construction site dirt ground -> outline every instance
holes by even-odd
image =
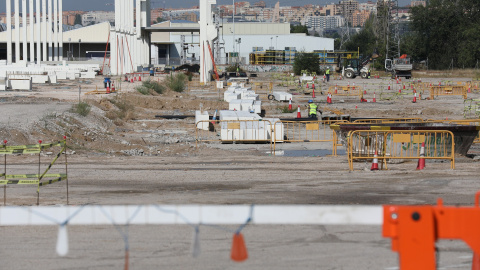
[[[448,162],[427,162],[424,170],[416,171],[416,160],[389,165],[389,170],[369,171],[371,164],[356,163],[354,172],[349,172],[345,147],[340,147],[338,157],[307,153],[330,153],[332,145],[325,143],[299,143],[277,144],[275,149],[285,152],[283,156],[270,154],[270,144],[228,144],[195,142],[194,118],[178,119],[157,119],[154,115],[192,115],[201,107],[213,114],[215,109],[228,109],[228,104],[214,91],[200,95],[191,90],[181,93],[168,91],[161,95],[142,96],[133,89],[141,83],[122,83],[121,93],[106,95],[84,95],[88,91],[103,87],[103,77],[91,80],[62,82],[56,85],[36,86],[32,92],[0,92],[0,140],[7,140],[10,145],[57,141],[67,134],[69,205],[202,204],[297,204],[334,205],[435,204],[438,198],[443,198],[445,205],[473,205],[475,192],[480,190],[479,145],[472,145],[468,157],[456,156],[454,171]],[[391,240],[382,237],[380,226],[330,226],[292,225],[270,226],[248,225],[243,231],[250,259],[240,264],[229,260],[232,232],[205,226],[200,226],[201,256],[193,259],[190,250],[194,230],[190,225],[179,226],[130,226],[128,230],[130,247],[130,269],[398,269],[398,254],[391,251]],[[60,258],[55,252],[58,228],[52,226],[30,227],[1,227],[0,232],[1,246],[0,251],[1,269],[118,269],[124,266],[124,244],[121,234],[113,226],[68,226],[69,254]],[[386,79],[357,80],[333,80],[318,87],[325,89],[329,85],[344,85],[356,83],[367,90],[366,100],[371,101],[375,90],[377,102],[362,103],[355,97],[334,97],[334,104],[325,105],[325,96],[317,94],[316,99],[322,108],[330,106],[354,117],[417,117],[425,119],[464,119],[464,100],[461,96],[444,97],[412,103],[413,95],[400,95],[381,100],[380,92],[388,93]],[[437,243],[439,269],[471,269],[472,251],[461,241],[443,240]],[[36,186],[11,185],[6,188],[8,206],[36,205]],[[39,155],[7,156],[7,174],[37,173]],[[66,204],[66,183],[61,182],[40,188],[40,205],[51,206]],[[280,109],[288,104],[264,99],[262,106],[268,117],[295,118],[296,112],[283,114]],[[80,99],[92,105],[90,114],[84,117],[77,114],[72,108],[79,100],[79,85],[81,86]],[[302,115],[306,114],[306,102],[312,96],[294,95],[293,106],[301,105]],[[45,152],[39,157],[43,171],[53,159],[54,153]],[[465,81],[472,79],[422,78],[422,82]],[[65,171],[63,155],[52,168],[53,174]],[[468,93],[468,98],[480,98],[478,93]],[[399,86],[395,83],[390,93],[397,92]],[[303,154],[288,156],[289,151]],[[312,152],[298,150],[320,150]]]

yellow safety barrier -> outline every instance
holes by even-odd
[[[384,119],[360,119],[353,121],[353,123],[364,124],[374,124],[393,123],[414,123],[423,122],[423,119],[419,118],[386,118]]]
[[[461,125],[465,125],[476,126],[479,131],[473,143],[476,144],[480,143],[480,119],[463,119],[461,120],[426,120],[425,122],[441,123],[454,124]]]
[[[340,122],[345,122],[342,120],[317,120],[313,121],[279,121],[275,122],[275,135],[279,132],[278,128],[282,127],[284,136],[275,136],[274,141],[273,147],[275,152],[276,147],[276,143],[285,142],[332,142],[332,155],[335,156],[337,155],[338,138],[335,132],[329,129],[330,124]]]
[[[376,152],[377,154],[377,159],[382,161],[382,170],[383,166],[387,169],[387,160],[394,159],[419,159],[422,142],[425,142],[424,159],[441,159],[450,160],[451,165],[451,169],[455,169],[454,142],[454,136],[452,132],[443,130],[421,130],[417,131],[409,130],[357,130],[349,132],[347,146],[349,167],[350,171],[354,171],[353,162],[359,160],[373,160]]]
[[[363,97],[363,88],[360,86],[330,86],[327,93],[335,96],[354,96]]]
[[[275,130],[270,121],[266,120],[205,120],[196,122],[196,147],[198,142],[220,142],[224,143],[245,142],[249,142],[253,143],[258,142],[263,142],[270,143],[270,150],[272,150],[272,137],[276,136]],[[217,135],[220,131],[220,136]]]
[[[264,91],[270,94],[273,89],[273,82],[251,82],[251,86],[253,91]]]
[[[467,99],[467,88],[464,86],[432,86],[429,88],[430,94],[430,99],[432,100],[437,96],[461,96],[465,99]]]
[[[4,154],[4,164],[5,172],[0,175],[4,179],[0,180],[0,185],[4,185],[4,204],[6,204],[6,185],[16,184],[21,185],[37,185],[37,206],[39,202],[40,187],[66,180],[67,192],[67,205],[68,203],[68,188],[67,165],[67,161],[66,148],[67,150],[66,138],[65,140],[53,143],[42,143],[30,145],[15,145],[11,146],[6,144],[0,145],[0,154]],[[38,154],[38,174],[7,174],[7,155],[12,155],[15,154]],[[49,149],[53,147],[60,147],[59,151],[53,160],[49,164],[42,174],[41,172],[40,155],[43,150]],[[60,173],[48,174],[49,171],[63,153],[65,156],[65,173]]]

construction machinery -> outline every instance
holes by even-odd
[[[406,79],[410,79],[412,75],[412,72],[413,66],[411,62],[409,57],[405,54],[398,58],[390,59],[386,59],[385,62],[385,67],[386,71],[391,73],[392,80],[393,79],[397,77],[405,77]]]
[[[367,64],[374,59],[378,58],[379,56],[376,48],[375,51],[369,56],[361,59],[358,53],[358,58],[349,58],[345,59],[341,57],[341,54],[338,55],[337,59],[337,64],[336,71],[341,72],[343,76],[350,79],[359,76],[364,79],[368,79],[368,69]]]

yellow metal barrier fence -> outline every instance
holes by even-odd
[[[442,123],[451,124],[466,125],[477,126],[477,130],[480,125],[480,119],[464,119],[460,120],[425,120],[425,122]],[[478,134],[477,132],[477,135],[473,143],[476,144],[480,143],[480,129]]]
[[[423,119],[419,118],[389,118],[387,119],[360,119],[353,121],[353,123],[366,124],[374,124],[393,123],[413,123],[424,122]]]
[[[467,87],[463,86],[433,86],[429,88],[430,94],[430,99],[432,100],[437,96],[461,96],[465,99],[467,99]]]
[[[392,159],[420,159],[421,142],[425,142],[424,159],[443,159],[450,160],[451,164],[451,169],[455,169],[454,142],[454,136],[452,132],[443,130],[433,131],[419,131],[403,130],[399,131],[385,130],[380,130],[376,131],[370,130],[358,130],[349,132],[348,138],[347,151],[350,172],[354,170],[353,166],[353,162],[357,160],[370,160],[374,159],[374,155],[377,154],[377,159],[382,161],[382,170],[384,165],[387,170],[387,160]]]
[[[327,92],[327,94],[331,94],[335,96],[354,96],[363,97],[363,90],[361,86],[330,86]]]
[[[337,155],[337,146],[338,146],[336,133],[334,131],[330,130],[329,125],[333,123],[339,121],[325,120],[318,120],[314,121],[279,121],[275,122],[275,135],[279,132],[278,128],[282,128],[284,136],[275,136],[274,141],[273,147],[275,152],[277,142],[332,142],[332,155],[335,156]]]
[[[195,136],[196,140],[196,148],[198,142],[220,142],[224,143],[245,142],[249,142],[253,143],[258,142],[263,142],[270,143],[270,150],[272,150],[272,137],[275,137],[275,129],[270,121],[266,120],[206,120],[202,121],[198,121],[196,124]]]

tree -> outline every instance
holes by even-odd
[[[76,14],[75,16],[74,25],[78,25],[77,24],[81,25],[82,23],[82,18],[80,14]]]
[[[165,21],[163,18],[159,17],[157,17],[156,22],[157,23],[159,23]]]
[[[297,25],[291,25],[290,28],[290,33],[304,33],[308,35],[308,30],[307,26]]]
[[[411,54],[416,54],[417,59],[428,60],[430,68],[437,69],[448,69],[451,65],[453,60],[453,67],[474,67],[478,59],[480,59],[480,39],[478,38],[480,34],[480,1],[476,0],[458,0],[454,1],[446,0],[430,0],[427,7],[420,6],[412,8],[412,18],[411,27],[413,34],[411,37],[413,45],[406,42]]]
[[[299,52],[297,52],[296,55],[293,66],[293,70],[296,75],[300,75],[302,70],[306,70],[310,73],[315,72],[316,74],[320,74],[320,64],[318,55],[313,53]]]

